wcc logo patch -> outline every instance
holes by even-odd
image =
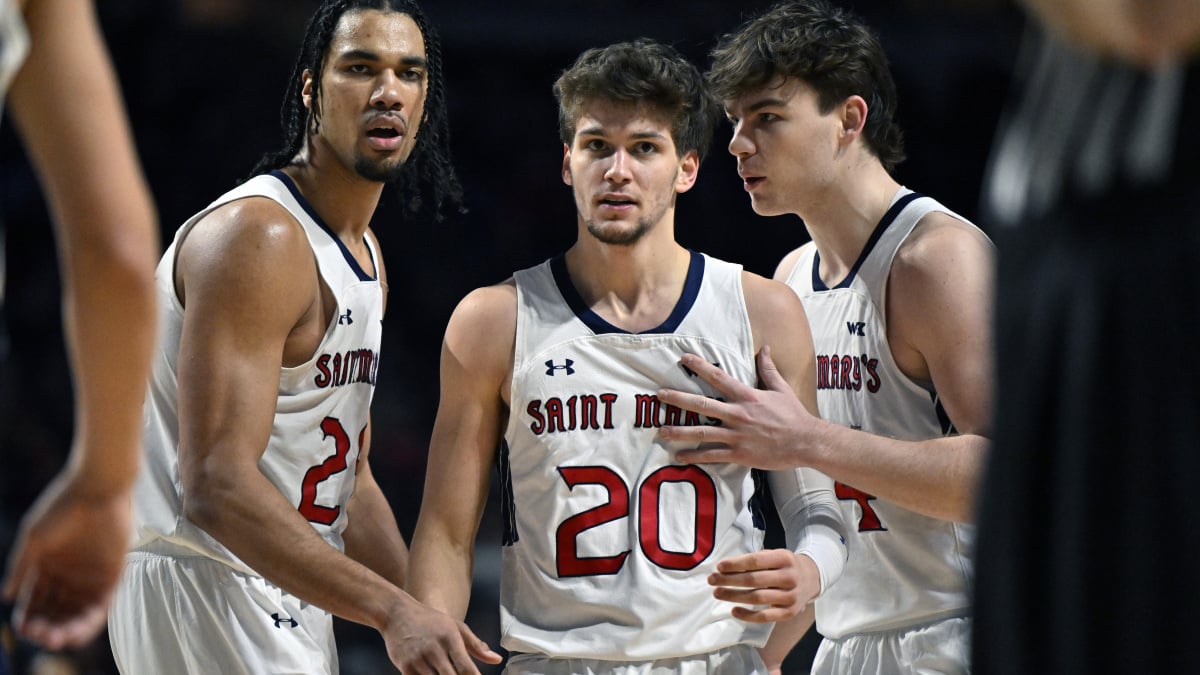
[[[865,336],[864,327],[865,329],[865,322],[847,322],[847,328],[850,335],[855,336]]]
[[[567,357],[562,365],[556,364],[553,359],[545,361],[546,371],[546,375],[551,376],[555,376],[557,371],[564,371],[566,375],[572,375],[576,372],[573,367],[574,361]]]

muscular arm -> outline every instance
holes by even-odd
[[[977,488],[989,445],[992,385],[991,300],[993,285],[993,248],[983,235],[949,216],[937,213],[928,215],[898,252],[890,275],[887,299],[888,335],[897,364],[911,379],[931,385],[958,435],[909,443],[833,425],[816,436],[812,465],[842,482],[929,516],[970,523]]]
[[[119,87],[90,2],[67,0],[30,0],[25,10],[32,46],[26,62],[11,86],[8,102],[13,119],[39,177],[53,216],[62,277],[64,330],[75,390],[75,433],[67,465],[26,516],[14,550],[4,595],[12,598],[20,588],[27,601],[17,611],[32,623],[22,626],[28,636],[52,648],[84,643],[102,627],[109,593],[120,571],[130,526],[128,495],[140,458],[140,413],[154,340],[154,263],[159,250],[157,217],[137,159]],[[55,605],[43,604],[45,591],[52,586],[62,591]]]
[[[1145,65],[1152,65],[1165,60],[1191,57],[1200,49],[1200,0],[1019,0],[1021,4],[1047,28],[1076,44],[1103,54]]]
[[[935,218],[929,227],[923,223],[900,252],[889,283],[889,336],[900,366],[914,379],[931,383],[960,435],[915,442],[898,440],[844,427],[813,416],[792,393],[769,356],[760,356],[760,376],[768,389],[760,390],[741,385],[713,366],[687,355],[685,364],[725,394],[725,402],[715,402],[681,392],[660,392],[660,400],[722,420],[722,427],[695,428],[663,427],[659,432],[668,438],[711,443],[704,449],[679,454],[684,461],[711,462],[731,461],[768,469],[812,467],[834,479],[932,517],[969,523],[982,465],[989,445],[987,434],[990,421],[992,377],[990,310],[993,256],[992,246],[979,234]]]
[[[278,382],[288,338],[307,316],[320,311],[318,277],[311,251],[299,226],[265,199],[242,200],[215,212],[194,228],[179,250],[178,278],[185,309],[179,359],[180,465],[186,516],[261,574],[288,591],[345,618],[381,629],[409,598],[373,572],[331,548],[258,469],[258,462],[267,446],[274,417]]]
[[[297,351],[310,354],[326,325],[312,252],[300,227],[273,203],[262,199],[244,199],[215,211],[193,229],[179,252],[178,278],[185,309],[179,359],[180,465],[186,516],[266,578],[292,594],[344,618],[377,628],[383,636],[393,663],[406,673],[447,672],[452,661],[460,672],[475,672],[467,652],[487,649],[459,622],[424,607],[374,570],[329,546],[257,467],[267,444],[274,416],[280,368]],[[367,468],[366,491],[350,508],[380,517],[381,502]],[[414,662],[411,655],[423,648],[433,655],[429,661]],[[372,565],[394,575],[395,568],[371,559]],[[362,538],[351,534],[351,549],[361,551]]]
[[[430,446],[423,502],[413,541],[410,589],[419,600],[461,619],[466,614],[470,595],[475,537],[484,508],[495,455],[505,418],[516,322],[516,288],[511,283],[479,289],[468,295],[457,307],[446,330],[441,357],[441,397]]]

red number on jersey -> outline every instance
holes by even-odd
[[[839,500],[848,500],[857,502],[862,512],[858,525],[858,531],[886,531],[887,529],[869,502],[878,498],[874,496],[840,482],[835,482],[835,494]]]
[[[638,527],[642,551],[650,561],[663,568],[679,570],[693,569],[711,554],[715,546],[716,502],[716,488],[710,476],[700,468],[693,466],[672,466],[659,469],[646,479],[639,488]],[[577,536],[586,530],[629,516],[629,490],[619,475],[607,467],[560,467],[559,472],[570,489],[582,484],[601,485],[606,489],[609,498],[603,504],[570,517],[561,523],[556,532],[556,559],[559,578],[618,573],[629,553],[628,549],[613,556],[580,557],[576,543]],[[696,518],[691,553],[668,551],[661,546],[659,506],[662,484],[679,482],[692,484],[696,498]]]
[[[349,437],[338,419],[327,416],[322,422],[320,428],[323,433],[323,439],[334,438],[335,452],[320,464],[312,467],[307,471],[302,482],[300,503],[297,509],[308,521],[330,526],[340,514],[341,506],[324,506],[316,503],[317,489],[318,484],[347,468],[347,458],[350,448]]]

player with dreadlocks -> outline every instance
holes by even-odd
[[[412,0],[326,0],[312,18],[283,108],[286,148],[262,158],[254,176],[184,223],[158,266],[159,341],[146,406],[144,469],[134,491],[135,541],[110,614],[110,635],[117,664],[125,673],[338,673],[332,615],[374,627],[383,635],[391,661],[405,673],[477,673],[471,655],[489,663],[501,660],[461,622],[421,605],[403,591],[408,549],[367,461],[370,442],[369,408],[376,382],[387,279],[377,239],[368,226],[386,182],[396,181],[414,210],[419,192],[429,190],[435,214],[462,197],[449,157],[438,44],[434,32]]]

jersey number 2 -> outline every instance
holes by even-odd
[[[677,570],[692,570],[713,552],[715,544],[716,504],[716,488],[710,476],[696,466],[667,466],[659,469],[646,478],[638,489],[638,507],[637,522],[639,539],[642,551],[649,560],[663,568]],[[578,552],[576,538],[583,531],[629,516],[629,488],[616,472],[604,466],[560,467],[559,472],[570,489],[580,485],[601,485],[607,490],[608,500],[603,504],[569,517],[556,530],[556,557],[558,577],[570,577],[615,574],[621,569],[630,551],[624,551],[613,556],[581,557]],[[659,511],[661,488],[664,483],[689,483],[695,491],[695,526],[691,553],[665,550],[661,545]]]
[[[320,426],[324,439],[333,438],[335,446],[335,452],[321,463],[308,469],[303,480],[301,490],[301,498],[298,510],[308,521],[325,525],[330,525],[339,517],[341,510],[340,504],[332,507],[316,504],[318,484],[334,475],[347,469],[347,458],[350,448],[350,439],[338,418],[326,417]],[[360,447],[364,436],[360,434],[359,443]]]

